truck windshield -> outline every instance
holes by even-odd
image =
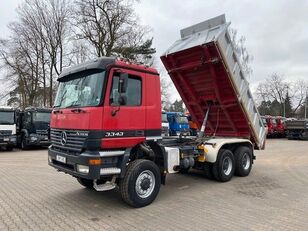
[[[34,112],[33,115],[33,121],[36,122],[48,122],[49,124],[50,120],[50,113],[46,112]]]
[[[167,123],[168,123],[167,114],[166,113],[162,113],[162,122]]]
[[[60,83],[54,107],[60,108],[77,107],[96,106],[100,104],[102,94],[103,86],[105,78],[105,71],[98,72],[87,72],[82,74],[78,74],[78,78],[70,79],[66,81],[60,82]]]
[[[15,123],[15,119],[14,112],[6,111],[0,111],[0,124],[13,124]]]
[[[267,122],[265,118],[262,118],[263,125],[266,126],[267,126]]]
[[[177,118],[177,122],[183,124],[188,123],[188,120],[186,116],[180,116],[178,117]]]

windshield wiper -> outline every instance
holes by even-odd
[[[1,124],[14,124],[14,122],[4,121],[0,121]]]
[[[74,107],[77,107],[81,105],[82,104],[76,101],[75,101],[73,102],[69,105],[64,108]]]

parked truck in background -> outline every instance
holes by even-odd
[[[21,111],[19,116],[20,130],[18,134],[18,144],[23,150],[27,149],[32,146],[39,146],[46,147],[50,145],[49,132],[50,117],[52,109],[43,108],[29,107],[22,111]]]
[[[182,113],[178,112],[167,112],[167,117],[169,124],[169,132],[170,136],[179,136],[181,135],[188,136],[190,135],[190,131],[187,117]]]
[[[243,73],[227,30],[229,25],[223,15],[182,30],[180,39],[164,53],[161,59],[190,113],[200,129],[199,137],[161,137],[161,102],[160,81],[158,73],[155,69],[114,58],[104,57],[64,70],[58,78],[60,83],[51,120],[51,145],[48,152],[48,164],[56,169],[76,177],[81,185],[99,191],[111,190],[117,186],[124,201],[135,207],[145,206],[153,202],[159,192],[161,184],[165,184],[166,174],[187,171],[191,168],[201,169],[218,181],[225,182],[231,180],[234,174],[241,176],[249,176],[254,158],[254,149],[264,149],[265,130]]]
[[[167,117],[167,115],[165,111],[162,111],[162,116],[161,114],[162,122],[162,136],[169,136],[169,123]]]
[[[18,110],[12,107],[8,107],[2,106],[0,108],[0,148],[3,147],[7,149],[5,150],[12,150],[16,145],[16,134],[18,127],[18,119],[17,114]]]
[[[287,120],[285,123],[285,125],[286,135],[288,139],[295,139],[308,140],[308,120]]]
[[[266,115],[267,116],[262,116],[262,120],[266,122],[267,132],[267,136],[268,138],[272,138],[276,136],[277,134],[276,130],[275,129],[276,125],[276,121],[272,116]]]
[[[276,122],[275,131],[277,137],[282,138],[286,137],[285,128],[285,124],[286,118],[279,116],[278,116],[274,118]]]

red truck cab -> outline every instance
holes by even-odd
[[[267,137],[271,138],[274,137],[275,137],[276,133],[276,120],[271,116],[263,116],[263,121],[265,120],[267,128]]]
[[[285,118],[281,117],[277,117],[275,118],[276,124],[276,128],[275,126],[276,134],[277,136],[282,138],[286,136],[285,129]]]
[[[126,151],[137,147],[145,141],[161,139],[161,100],[159,75],[155,69],[135,64],[128,63],[114,58],[100,58],[93,61],[67,69],[57,78],[60,83],[52,114],[50,127],[51,145],[49,149],[49,164],[59,170],[74,176],[85,184],[93,184],[93,179],[101,179],[104,175],[108,176],[119,173],[125,173],[121,171],[130,156],[122,154]]]

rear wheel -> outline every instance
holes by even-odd
[[[124,177],[121,181],[119,186],[121,195],[124,201],[130,205],[134,207],[142,207],[148,205],[153,202],[158,194],[160,187],[161,181],[161,177],[159,169],[155,163],[151,161],[147,160],[140,159],[132,162],[128,165],[127,170]]]
[[[222,149],[221,149],[218,154],[216,162],[213,165],[213,175],[216,180],[221,182],[225,182],[229,181],[233,177],[235,168],[235,163],[233,154],[230,150]]]
[[[245,146],[241,146],[236,149],[234,153],[235,155],[235,175],[240,176],[248,176],[251,170],[252,166],[252,152],[251,148]]]

